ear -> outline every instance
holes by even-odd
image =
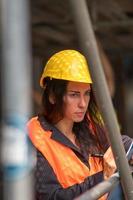
[[[55,99],[53,94],[50,94],[49,99],[50,103],[54,105],[55,103]]]

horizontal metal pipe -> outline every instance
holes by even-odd
[[[133,20],[127,19],[125,20],[120,20],[122,21],[118,20],[116,22],[116,20],[112,22],[108,21],[104,22],[97,22],[93,24],[94,31],[95,30],[99,30],[105,28],[105,29],[117,27],[124,27],[122,28],[126,27],[130,27],[133,26]]]
[[[81,195],[77,198],[74,199],[77,200],[96,200],[113,189],[119,182],[119,176],[117,172],[116,174],[112,175],[109,179],[100,183],[91,189],[87,191],[83,194]]]

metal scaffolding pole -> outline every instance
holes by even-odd
[[[30,116],[32,111],[31,88],[31,58],[30,51],[31,53],[30,41],[31,43],[29,24],[30,20],[29,16],[29,2],[26,0],[1,0],[1,7],[2,31],[1,29],[2,37],[2,103],[3,106],[2,111],[2,146],[1,153],[3,170],[4,184],[4,188],[3,195],[4,200],[33,200],[33,167],[34,163],[33,150],[31,144],[29,143],[26,131],[26,124],[27,120]]]
[[[1,140],[2,142],[2,135],[1,126],[2,112],[2,99],[1,98],[2,94],[1,90],[2,86],[1,88],[1,81],[2,83],[1,78],[2,78],[1,73],[2,61],[1,63],[2,57],[2,51],[1,40],[2,42],[1,37],[1,33],[0,36],[0,148],[2,143]],[[0,156],[0,199],[3,199],[2,192],[2,188],[3,190],[2,185],[3,179],[2,181],[3,177],[2,171],[1,160],[1,154]],[[1,0],[0,1],[0,33],[1,31]]]
[[[97,46],[91,22],[88,9],[87,10],[87,5],[85,0],[70,0],[70,4],[77,29],[79,39],[82,50],[88,61],[92,78],[93,82],[93,90],[94,92],[100,109],[106,126],[108,130],[108,136],[111,143],[112,149],[120,176],[123,189],[126,199],[131,200],[133,199],[133,182],[130,170],[127,159],[126,158],[125,150],[123,145],[120,132],[119,127],[113,107],[110,95],[109,93],[102,66],[98,52]]]

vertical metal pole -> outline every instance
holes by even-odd
[[[87,59],[91,73],[93,81],[93,87],[99,107],[101,111],[103,118],[108,130],[108,136],[110,140],[117,167],[120,174],[122,184],[126,199],[131,200],[133,199],[133,182],[129,166],[127,161],[125,152],[121,138],[120,132],[116,117],[111,100],[102,68],[102,67],[98,52],[93,30],[86,2],[85,0],[70,0],[70,4],[72,9],[72,11],[74,18],[75,23],[77,28],[79,39],[83,52]]]
[[[1,125],[2,113],[2,98],[1,100],[2,93],[1,88],[2,90],[1,82],[2,84],[1,77],[2,79],[1,73],[2,61],[1,63],[2,57],[2,47],[1,42],[2,44],[1,33],[0,35],[0,146],[1,148],[2,140],[2,132],[1,128],[2,129]],[[2,193],[3,189],[3,183],[2,185],[3,181],[2,179],[3,179],[2,167],[1,162],[2,164],[1,159],[1,154],[0,156],[0,199],[3,199],[3,191]],[[0,1],[0,34],[1,32],[1,21],[2,23],[1,18],[1,0]]]
[[[2,116],[3,120],[2,127],[2,161],[4,173],[4,200],[33,200],[33,186],[32,165],[34,161],[31,147],[27,138],[26,129],[26,122],[31,113],[32,109],[31,102],[31,67],[30,42],[29,15],[29,2],[26,0],[1,0],[2,12],[2,57],[3,61],[2,66],[2,101],[3,105]]]

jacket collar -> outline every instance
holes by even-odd
[[[38,119],[42,127],[45,131],[50,131],[52,132],[51,137],[52,139],[59,142],[80,153],[80,151],[67,137],[53,125],[47,122],[45,118],[41,116],[38,116]]]

